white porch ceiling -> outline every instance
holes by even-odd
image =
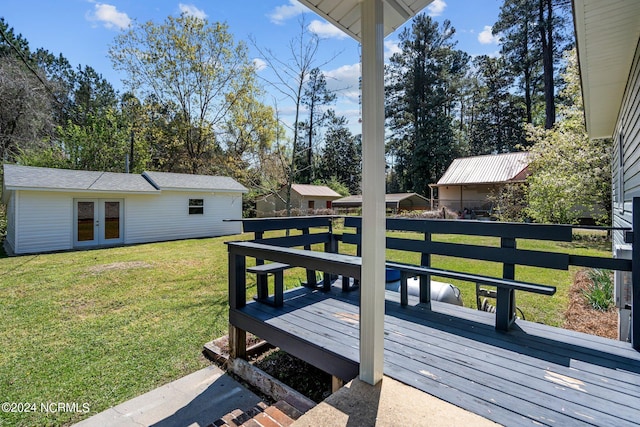
[[[620,111],[622,100],[640,35],[640,0],[573,0],[574,19],[580,68],[587,129],[591,138],[611,137]]]
[[[361,0],[299,0],[299,2],[305,5],[355,39],[361,43]],[[383,0],[384,6],[384,36],[389,35],[431,3],[434,0]]]

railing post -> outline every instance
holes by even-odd
[[[315,271],[307,269],[306,271],[307,281],[307,286],[312,288],[317,286],[316,275]],[[304,227],[306,228],[302,228],[302,234],[307,236],[310,232],[308,227]],[[304,248],[306,250],[311,250],[311,245],[305,245]]]
[[[515,309],[516,305],[515,298],[515,290],[498,287],[496,299],[496,329],[504,331],[508,331],[515,318]],[[515,265],[504,263],[503,266],[503,278],[508,279],[515,279]],[[515,238],[511,238],[501,237],[501,248],[516,249],[516,242]]]
[[[228,285],[229,303],[230,309],[237,309],[246,306],[246,257],[230,251],[228,254]],[[245,331],[229,323],[229,349],[231,358],[246,358],[246,331]]]
[[[332,224],[332,220],[330,217],[329,221],[328,230],[329,239],[324,245],[324,251],[328,253],[338,253],[337,241],[333,234]],[[323,290],[327,291],[331,289],[331,283],[338,278],[337,276],[331,273],[323,272]]]
[[[246,304],[246,257],[230,251],[228,255],[228,277],[229,299],[230,308],[235,309],[244,307]]]
[[[263,239],[263,235],[264,236],[262,231],[258,231],[254,232],[254,240],[258,240]],[[260,259],[256,259],[256,265],[262,265],[264,264],[264,260]]]
[[[431,275],[420,275],[419,278],[419,297],[420,303],[430,304]],[[421,255],[421,265],[427,267],[431,267],[430,263],[431,257],[430,253],[423,252]],[[424,237],[425,244],[431,243],[431,233],[425,230]]]
[[[634,349],[640,351],[640,197],[635,197],[633,200],[632,223],[633,235],[632,258],[632,295],[631,318],[631,342]]]

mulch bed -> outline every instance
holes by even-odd
[[[570,303],[564,315],[565,319],[564,328],[612,339],[618,339],[618,322],[617,311],[615,307],[607,311],[596,310],[588,304],[582,292],[591,282],[584,270],[576,272],[573,285],[569,289]]]

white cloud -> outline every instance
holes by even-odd
[[[191,4],[187,4],[179,3],[179,9],[181,13],[190,16],[201,19],[205,19],[208,15],[202,10],[197,8],[195,5]]]
[[[259,58],[254,58],[253,60],[253,64],[255,68],[256,71],[258,72],[267,68],[267,64],[263,59]]]
[[[499,35],[494,36],[492,33],[492,27],[490,26],[484,26],[484,30],[479,33],[477,38],[480,43],[483,44],[497,44],[501,41]]]
[[[272,23],[282,25],[286,20],[299,15],[309,10],[304,6],[297,0],[289,0],[290,3],[276,7],[272,12],[267,15],[270,19]]]
[[[384,55],[385,60],[388,60],[393,54],[401,52],[401,48],[399,46],[398,41],[392,40],[385,40],[384,43],[385,50]]]
[[[444,11],[447,5],[445,1],[443,0],[434,0],[432,3],[427,6],[428,14],[429,16],[433,17],[440,16]]]
[[[333,38],[342,39],[347,37],[347,34],[332,24],[327,22],[323,22],[318,20],[314,20],[308,25],[308,30],[312,33],[316,34],[319,38]]]
[[[336,91],[340,96],[351,102],[356,103],[359,101],[359,79],[361,74],[359,63],[342,65],[336,69],[325,71],[323,73],[327,82],[327,88],[330,90]]]
[[[107,29],[125,29],[129,27],[131,23],[131,20],[126,13],[118,11],[116,7],[110,4],[98,3],[94,3],[94,12],[87,12],[86,17],[89,21],[101,22]]]

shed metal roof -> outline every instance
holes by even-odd
[[[232,178],[224,176],[197,175],[174,173],[145,171],[142,175],[149,179],[156,187],[162,190],[182,190],[205,191],[240,192],[245,193],[249,190]]]
[[[625,89],[632,65],[634,54],[640,35],[640,0],[573,0],[573,12],[578,56],[581,78],[587,130],[591,138],[611,137],[619,114]]]
[[[428,199],[416,193],[391,193],[385,195],[385,204],[396,204],[402,201],[413,198],[418,198],[421,202],[428,203]],[[351,195],[333,201],[331,205],[339,207],[340,205],[347,206],[357,206],[362,204],[362,195]]]
[[[342,196],[330,188],[326,186],[305,184],[292,184],[292,190],[302,196],[313,197],[330,197],[339,198]]]
[[[529,161],[529,152],[516,152],[494,155],[486,155],[455,159],[435,186],[450,185],[496,183],[522,180],[521,173],[528,167]]]
[[[303,4],[323,17],[356,40],[360,42],[362,37],[361,20],[361,0],[298,0]],[[383,0],[384,26],[384,35],[385,37],[397,29],[431,3],[434,0]]]
[[[4,169],[4,187],[8,190],[18,190],[22,189],[68,191],[124,192],[139,193],[158,193],[159,191],[145,179],[141,175],[105,172],[46,168],[5,164]]]

